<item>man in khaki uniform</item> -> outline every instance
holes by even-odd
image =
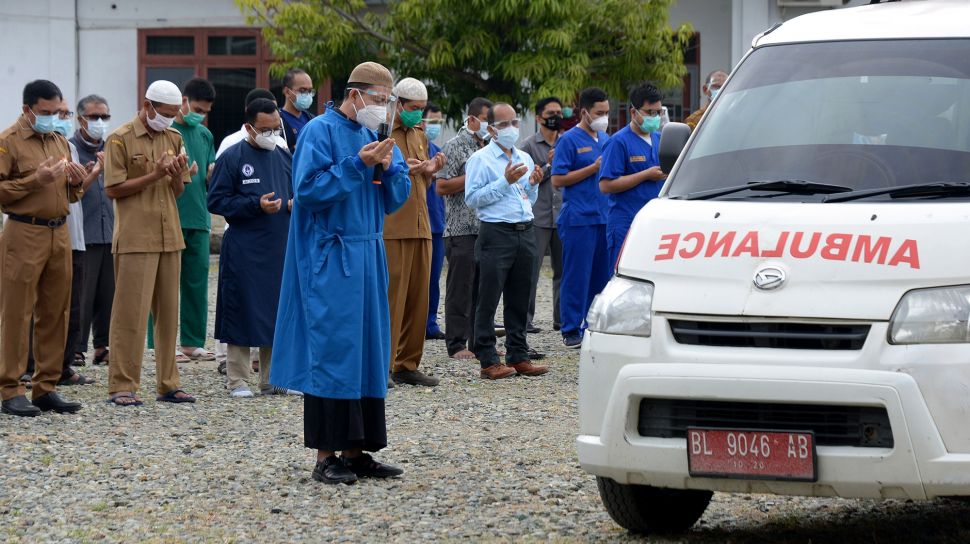
[[[429,292],[429,285],[426,279],[430,275],[431,257],[431,235],[426,196],[432,177],[444,164],[444,155],[440,154],[429,160],[427,137],[420,126],[427,101],[427,91],[424,84],[414,78],[404,78],[394,88],[392,93],[400,99],[392,136],[409,165],[412,188],[409,198],[400,209],[385,219],[383,232],[389,275],[388,295],[391,325],[391,377],[394,383],[428,386],[436,386],[439,380],[418,370],[423,351]]]
[[[86,173],[83,167],[72,162],[67,140],[53,129],[63,95],[56,85],[47,80],[36,80],[26,85],[23,94],[23,112],[18,121],[0,134],[0,206],[8,217],[0,238],[0,394],[2,398],[2,412],[19,416],[37,416],[41,411],[76,412],[81,408],[80,403],[65,401],[54,390],[60,379],[67,333],[72,277],[70,240],[66,223],[69,203],[77,201],[82,191],[80,186]],[[32,403],[27,401],[20,377],[27,369],[29,334],[32,316],[35,322],[34,335],[35,372],[32,378]]]
[[[178,370],[175,363],[180,269],[180,251],[185,248],[175,199],[183,192],[191,174],[179,132],[171,128],[182,102],[181,92],[172,82],[156,81],[149,86],[140,112],[108,137],[105,149],[105,186],[107,196],[114,199],[116,212],[112,248],[116,281],[109,332],[111,355],[109,363],[109,395],[112,402],[124,406],[141,405],[136,393],[139,387],[149,314],[154,318],[157,400],[167,402],[195,402],[193,398],[180,389]]]

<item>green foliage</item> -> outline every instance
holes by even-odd
[[[672,0],[391,0],[376,7],[368,7],[363,0],[235,0],[252,24],[260,25],[276,59],[272,72],[278,76],[293,66],[305,69],[316,80],[345,78],[357,63],[374,59],[391,69],[398,77],[415,77],[428,83],[430,95],[453,120],[461,117],[464,106],[476,95],[509,102],[521,109],[531,108],[536,99],[553,94],[569,100],[586,86],[600,86],[616,99],[625,99],[629,85],[648,79],[665,88],[678,86],[684,73],[683,51],[693,30],[687,25],[675,30],[668,27],[667,14]]]

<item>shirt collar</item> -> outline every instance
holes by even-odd
[[[26,121],[22,115],[18,120],[18,134],[21,138],[26,139],[35,136],[39,138],[42,136],[34,130]]]
[[[547,141],[542,134],[541,131],[537,131],[534,136],[534,141],[537,143],[543,143],[550,147],[552,147],[554,144]]]
[[[134,133],[136,137],[142,137],[149,134],[149,137],[154,137],[150,134],[148,129],[143,122],[139,114],[136,114],[134,120],[132,121],[133,129]]]
[[[501,156],[508,158],[505,154],[505,151],[492,139],[485,147],[494,158],[497,158]],[[512,159],[514,159],[518,150],[514,146],[512,149]]]

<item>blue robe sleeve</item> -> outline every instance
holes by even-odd
[[[393,213],[403,206],[409,197],[411,189],[411,181],[409,175],[409,168],[406,163],[402,154],[395,144],[392,153],[392,158],[390,167],[383,173],[381,186],[383,191],[383,195],[385,210],[385,214],[389,214]]]
[[[293,161],[294,203],[314,213],[322,212],[334,204],[343,201],[362,184],[370,181],[365,179],[369,171],[357,154],[359,150],[344,150],[348,155],[340,159],[334,158],[333,151],[338,149],[342,142],[334,142],[325,124],[316,123],[305,126],[300,135],[300,140],[304,144],[298,146]]]
[[[235,153],[228,152],[220,156],[215,165],[208,189],[207,206],[209,212],[223,216],[228,220],[237,219],[247,219],[257,217],[263,213],[259,203],[259,199],[252,196],[247,196],[237,193],[235,189],[236,181],[234,174],[237,170],[234,162]]]

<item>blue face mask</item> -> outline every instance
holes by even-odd
[[[57,118],[54,122],[54,130],[60,133],[65,137],[69,137],[73,131],[73,123],[71,119],[63,119]]]
[[[710,94],[710,100],[712,101],[716,98],[720,91],[719,87],[718,89],[711,89]]]
[[[307,110],[311,106],[313,99],[313,93],[298,93],[294,105],[298,110],[303,111]]]
[[[427,137],[429,141],[433,141],[440,135],[442,127],[440,124],[426,124],[425,128],[425,132]]]
[[[644,116],[639,126],[640,130],[645,133],[651,133],[655,131],[659,130],[661,123],[661,115],[655,116]]]
[[[31,111],[35,118],[35,120],[31,127],[38,133],[47,134],[53,132],[55,129],[55,125],[58,115],[40,115],[36,114]]]
[[[496,142],[505,149],[513,149],[519,138],[519,127],[510,126],[499,130],[496,137]]]

